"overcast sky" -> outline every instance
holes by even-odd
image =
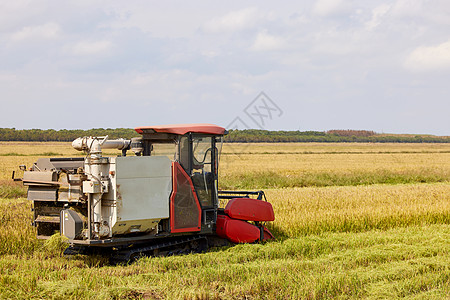
[[[450,135],[450,0],[436,0],[353,1],[347,0],[285,1],[41,1],[0,0],[0,85],[1,109],[0,127],[56,129],[133,127],[177,123],[214,123],[226,127],[300,130],[365,129],[381,132]]]

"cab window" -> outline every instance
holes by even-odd
[[[205,207],[213,205],[214,187],[214,180],[215,176],[212,172],[213,167],[212,162],[213,148],[212,137],[196,137],[194,136],[192,140],[193,155],[192,168],[192,180],[194,185],[197,192],[198,197],[202,206]]]

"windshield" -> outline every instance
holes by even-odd
[[[194,138],[193,143],[193,155],[194,153],[193,168],[195,169],[199,169],[204,168],[206,172],[211,172],[211,165],[212,147],[211,149],[212,138],[210,137],[205,137],[201,138]]]

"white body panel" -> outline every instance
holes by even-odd
[[[109,193],[104,195],[106,199],[111,198],[107,196],[113,196],[115,201],[114,212],[110,211],[112,230],[112,234],[122,234],[132,232],[142,232],[157,231],[156,225],[162,219],[169,218],[169,200],[172,189],[172,184],[171,163],[170,159],[164,156],[149,156],[141,157],[119,157],[115,158],[115,167],[110,166],[110,170],[115,169],[115,176],[111,176],[111,183],[113,187]],[[110,164],[114,163],[112,158]]]

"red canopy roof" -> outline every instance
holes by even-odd
[[[138,127],[134,129],[141,134],[146,133],[146,131],[150,131],[150,133],[156,132],[157,133],[168,133],[180,135],[183,135],[189,132],[198,133],[210,134],[217,135],[222,135],[226,132],[225,128],[216,125],[210,124],[177,124],[173,125],[151,126]]]

